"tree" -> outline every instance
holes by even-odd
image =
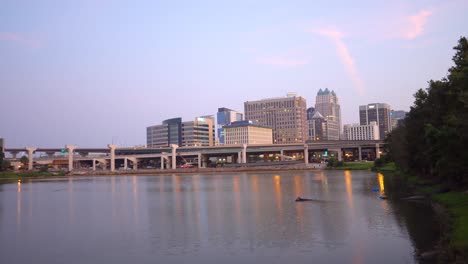
[[[387,139],[390,155],[400,168],[423,177],[445,181],[455,186],[468,185],[468,151],[463,147],[468,145],[468,42],[466,38],[462,37],[455,48],[456,52],[453,58],[455,65],[449,69],[447,77],[438,81],[431,80],[426,90],[421,89],[416,92],[414,104],[411,108],[403,126],[393,131]]]
[[[20,159],[20,161],[23,165],[27,166],[25,165],[28,165],[29,161],[28,157],[24,156],[23,155]]]

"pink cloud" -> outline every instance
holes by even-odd
[[[405,38],[410,39],[414,39],[423,34],[425,27],[427,23],[428,17],[432,15],[434,13],[430,10],[423,10],[418,13],[414,15],[407,17],[407,23],[408,25],[403,34]]]
[[[38,40],[19,33],[5,32],[0,32],[0,41],[10,42],[31,48],[38,48],[42,45],[41,44]]]
[[[354,58],[351,55],[347,46],[343,40],[344,35],[342,32],[335,29],[318,29],[311,32],[324,36],[328,38],[334,42],[337,54],[341,60],[345,67],[349,75],[352,80],[357,91],[360,95],[364,95],[364,88],[360,77],[358,73]]]
[[[281,57],[269,57],[265,58],[261,58],[257,59],[257,63],[268,65],[280,66],[285,67],[292,67],[305,65],[309,63],[309,61],[304,59],[293,59]]]

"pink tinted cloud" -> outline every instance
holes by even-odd
[[[405,30],[403,36],[408,39],[414,39],[423,34],[427,23],[428,18],[433,14],[433,11],[429,10],[421,10],[420,12],[414,15],[410,16],[407,17],[407,23],[408,25]]]
[[[309,63],[309,61],[305,59],[294,59],[282,57],[267,57],[265,58],[261,58],[257,59],[257,63],[268,65],[280,66],[285,67],[290,67],[301,66],[305,65]]]
[[[364,95],[364,88],[360,77],[358,73],[354,58],[351,55],[347,46],[343,40],[344,35],[342,32],[335,29],[320,29],[312,31],[312,32],[323,36],[328,38],[334,42],[336,50],[338,56],[341,60],[354,84],[356,90],[360,95]]]
[[[23,34],[10,32],[0,32],[0,41],[8,42],[17,44],[30,48],[38,48],[42,45],[41,44],[37,39],[27,36]]]

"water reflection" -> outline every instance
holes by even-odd
[[[328,171],[321,172],[213,175],[121,176],[117,177],[71,178],[55,181],[34,181],[25,189],[20,182],[0,188],[0,207],[5,212],[14,212],[16,207],[16,214],[0,214],[0,243],[5,246],[0,249],[0,255],[5,263],[31,263],[31,256],[37,256],[35,261],[41,263],[153,263],[156,258],[162,262],[199,262],[208,263],[212,258],[229,263],[247,262],[252,263],[310,263],[311,258],[318,263],[414,263],[412,242],[407,233],[402,216],[394,214],[402,210],[387,203],[384,209],[377,195],[371,189],[378,185],[384,194],[384,175],[368,172]],[[314,198],[311,202],[298,203],[294,201],[297,196]],[[21,248],[25,254],[14,254],[16,248]],[[27,210],[31,210],[27,218],[21,215]],[[27,209],[22,206],[22,202],[28,204]]]

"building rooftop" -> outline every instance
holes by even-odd
[[[244,120],[240,121],[236,121],[229,124],[223,126],[223,128],[230,128],[239,127],[252,126],[256,127],[272,129],[272,128],[265,126],[261,125],[258,123],[254,121],[250,120]]]

